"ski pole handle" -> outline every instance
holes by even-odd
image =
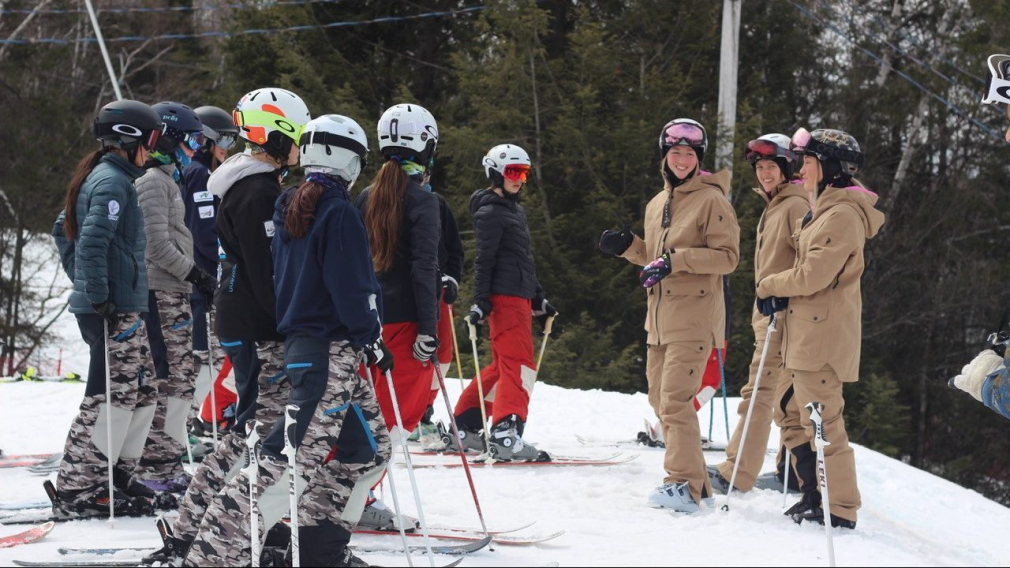
[[[467,320],[469,331],[469,337],[472,342],[476,342],[478,340],[476,326],[472,323]]]
[[[296,405],[290,404],[285,407],[285,445],[282,454],[291,458],[295,457],[297,443],[295,442],[297,431],[297,414],[301,408]]]
[[[558,314],[556,313],[548,317],[544,329],[544,336],[548,336],[552,333],[553,325],[554,321]]]

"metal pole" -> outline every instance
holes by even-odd
[[[783,509],[787,508],[788,490],[790,475],[790,471],[792,467],[791,460],[791,450],[786,447],[784,479],[783,498]]]
[[[108,71],[114,92],[116,96],[117,100],[123,100],[123,98],[116,75],[111,62],[97,18],[97,16],[92,4],[92,0],[84,0],[87,8],[96,37]]]
[[[811,419],[815,427],[815,435],[814,440],[817,453],[818,467],[820,475],[820,487],[822,498],[822,506],[827,544],[829,567],[834,568],[836,564],[833,543],[832,525],[830,517],[830,499],[828,491],[828,482],[826,472],[825,453],[824,448],[829,445],[824,433],[824,427],[822,415],[823,405],[818,402],[811,402],[805,407],[811,412]]]
[[[259,422],[251,419],[246,425],[247,437],[246,441],[247,453],[247,464],[245,471],[249,479],[250,517],[250,528],[251,564],[253,568],[260,568],[260,544],[258,520],[259,514],[256,496],[256,490],[258,483],[258,457],[256,453],[259,440]]]
[[[727,494],[726,502],[722,508],[725,512],[729,510],[730,497],[734,488],[740,464],[740,458],[744,451],[751,419],[759,389],[761,378],[769,347],[769,343],[772,336],[776,330],[777,318],[777,314],[773,314],[769,325],[766,332],[765,340],[758,366],[753,389],[745,418],[741,437]]]
[[[453,305],[449,304],[448,307],[450,318],[452,322],[451,331],[454,347],[455,356],[461,391],[465,391],[465,386],[461,364],[461,356],[458,344],[457,335],[454,323],[455,322],[454,315]],[[450,410],[450,417],[454,413]]]
[[[548,339],[552,331],[554,320],[557,314],[548,318],[544,327],[544,336],[542,342],[541,349],[538,357],[536,369],[537,374],[535,379],[538,379],[540,370]],[[532,392],[529,393],[531,396]]]
[[[716,145],[716,170],[726,168],[732,169],[737,100],[737,81],[739,61],[739,36],[741,12],[741,0],[723,0],[718,107],[720,120]]]
[[[107,441],[107,450],[109,498],[109,524],[110,528],[114,528],[114,489],[113,472],[114,464],[112,458],[112,435],[111,431],[113,422],[112,407],[111,373],[109,349],[110,349],[109,341],[111,340],[109,333],[109,320],[102,316],[104,325],[104,338],[105,348],[104,352],[105,360],[105,371],[106,393],[107,397],[106,404],[107,415],[106,419]]]
[[[285,408],[285,444],[282,453],[287,456],[289,468],[289,499],[290,539],[292,554],[292,568],[300,568],[300,542],[298,512],[298,501],[296,480],[298,476],[296,458],[297,448],[296,444],[297,428],[297,414],[300,409],[297,405],[288,404]]]
[[[218,442],[218,420],[215,389],[216,385],[216,375],[214,371],[214,357],[211,310],[213,306],[211,305],[206,312],[207,316],[208,365],[210,376],[211,385],[210,394],[213,439],[215,448]]]
[[[494,461],[493,456],[490,451],[490,442],[488,428],[488,421],[486,411],[480,366],[477,345],[477,331],[476,326],[468,321],[470,339],[471,339],[479,400],[479,406],[482,418],[482,431],[484,435],[485,444],[485,448],[488,458],[488,463],[492,465]],[[457,444],[461,443],[457,438]]]

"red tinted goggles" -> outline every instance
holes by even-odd
[[[503,178],[516,182],[526,182],[530,170],[530,166],[526,165],[513,164],[505,166],[503,173]]]
[[[790,150],[785,149],[768,140],[752,140],[747,144],[745,158],[749,161],[753,162],[762,159],[773,159],[779,157],[784,157],[791,161],[795,159],[795,154]]]
[[[669,126],[664,132],[663,137],[665,147],[671,147],[677,145],[684,145],[695,146],[702,145],[705,140],[705,134],[702,129],[695,125],[686,123],[678,123]]]
[[[148,151],[153,151],[161,137],[167,128],[165,124],[162,124],[160,128],[151,130],[148,134],[146,139],[141,142]]]

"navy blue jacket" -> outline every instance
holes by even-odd
[[[299,239],[292,238],[285,228],[285,218],[293,188],[283,192],[276,202],[273,221],[276,229],[272,244],[278,325],[278,330],[285,335],[305,335],[329,341],[348,341],[353,348],[361,349],[381,337],[382,293],[374,272],[368,237],[362,216],[350,201],[350,196],[334,190],[324,190],[316,206],[315,215],[308,233]]]
[[[219,257],[216,224],[216,214],[221,201],[207,189],[207,182],[211,173],[210,168],[212,157],[208,152],[202,151],[196,154],[183,172],[182,194],[185,205],[185,223],[193,237],[193,251],[195,264],[211,275],[217,276]]]
[[[82,184],[76,205],[78,232],[77,241],[67,241],[63,231],[64,212],[60,213],[54,225],[52,233],[60,253],[63,268],[74,283],[74,290],[71,294],[69,312],[76,314],[95,313],[92,305],[108,301],[114,304],[118,313],[144,313],[148,311],[148,279],[144,261],[146,242],[143,216],[133,182],[145,172],[115,153],[106,153]]]

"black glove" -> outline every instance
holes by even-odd
[[[437,338],[428,335],[418,334],[413,345],[413,357],[419,361],[424,362],[429,361],[435,353],[439,343]]]
[[[104,318],[108,323],[108,332],[110,336],[114,334],[118,326],[119,318],[118,314],[115,312],[116,306],[111,302],[107,301],[100,303],[92,303],[92,307],[96,313]]]
[[[455,279],[447,275],[443,275],[442,278],[443,302],[450,305],[454,304],[458,297],[459,288],[458,283]]]
[[[217,279],[212,276],[208,273],[197,266],[194,266],[186,277],[186,281],[190,282],[196,286],[198,292],[206,299],[208,303],[213,303],[215,291],[217,287]]]
[[[485,322],[486,315],[490,312],[490,305],[483,302],[478,302],[471,306],[470,310],[467,316],[464,317],[464,321],[469,325],[472,325],[475,329],[478,344],[480,342],[482,327]]]
[[[545,299],[541,299],[538,306],[535,305],[532,312],[533,317],[541,331],[541,335],[543,335],[547,324],[548,319],[557,315],[557,310]],[[554,326],[552,329],[552,334],[558,334],[562,331],[560,327]]]
[[[757,299],[757,306],[760,313],[765,316],[771,316],[775,313],[785,310],[788,306],[789,298],[785,298],[772,296],[764,299],[760,298]]]
[[[385,345],[383,340],[380,338],[372,344],[366,347],[364,351],[366,356],[367,365],[377,367],[383,374],[392,370],[394,365],[394,359],[392,354]]]
[[[599,249],[604,253],[618,256],[624,253],[630,247],[634,240],[634,236],[631,231],[629,226],[625,225],[622,231],[610,230],[604,231],[599,241]]]

